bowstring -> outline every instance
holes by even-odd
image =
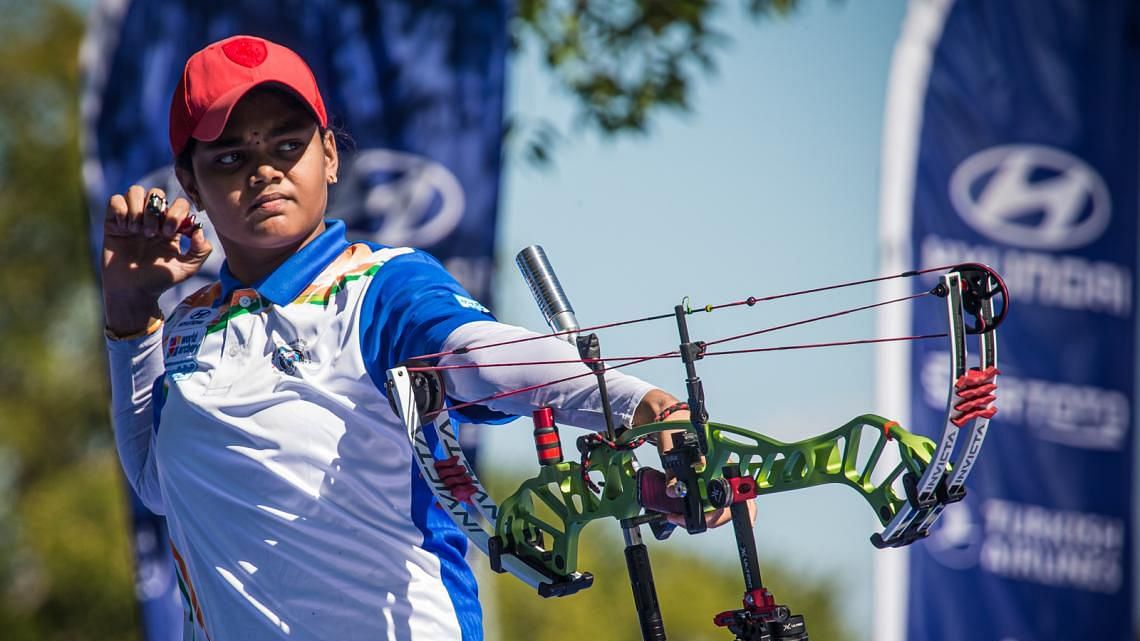
[[[609,357],[598,359],[560,359],[515,362],[421,366],[407,368],[411,372],[427,372],[490,367],[505,367],[573,364],[602,364],[601,373],[620,369],[653,360],[680,358],[679,352],[675,350],[654,355]],[[687,315],[745,305],[750,307],[758,303],[900,278],[914,277],[922,274],[951,269],[953,265],[917,270],[911,270],[896,274],[760,297],[753,297],[721,304],[685,309]],[[413,360],[427,360],[548,338],[557,338],[576,333],[583,333],[675,317],[674,313],[669,313],[607,323],[586,327],[473,346],[418,356]],[[945,337],[945,333],[801,344],[781,346],[714,351],[702,351],[701,357],[726,356],[732,355],[918,340]],[[907,301],[931,295],[930,290],[914,294],[830,313],[701,343],[705,347],[722,344],[750,337]],[[430,418],[442,412],[480,405],[503,398],[586,377],[598,375],[597,371],[589,370],[584,372],[545,382],[499,392],[479,399],[458,403],[431,413]],[[621,361],[619,365],[607,365],[606,362]]]
[[[570,364],[603,364],[616,361],[624,364],[679,357],[679,352],[673,351],[655,355],[611,356],[603,358],[585,358],[503,362],[495,363],[474,363],[409,367],[407,371],[422,372],[521,366],[536,366]],[[793,327],[838,317],[875,308],[907,301],[931,295],[929,291],[839,311],[769,327],[702,343],[707,347],[721,344]],[[882,342],[882,339],[860,339],[855,341],[842,341],[830,343],[818,343],[762,348],[767,351],[801,349],[858,344],[862,342]],[[900,340],[932,337],[936,335],[921,335],[923,336],[899,337]],[[722,355],[730,352],[707,352],[702,355]],[[534,340],[534,336],[522,340]]]
[[[920,340],[947,337],[946,333],[917,335],[802,344],[783,346],[704,352],[701,357],[712,357],[794,350]],[[425,415],[428,420],[445,411],[456,410],[478,405],[515,395],[586,377],[596,376],[597,372],[590,370],[585,372],[554,380],[496,393],[476,400],[463,402],[449,406]],[[618,365],[602,367],[600,371],[604,373],[653,360],[679,358],[679,353],[674,351],[655,355],[636,357],[621,357],[629,360]],[[457,369],[477,368],[488,366],[512,366],[511,362],[502,364],[413,367],[406,368],[410,372],[424,372]],[[521,365],[534,364],[578,364],[586,362],[603,362],[607,359],[570,359],[560,361],[521,363]]]

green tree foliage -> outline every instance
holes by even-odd
[[[693,104],[694,78],[714,72],[716,52],[727,44],[727,38],[712,26],[713,19],[726,3],[709,0],[520,0],[512,31],[517,47],[537,47],[550,72],[574,100],[579,123],[610,136],[645,133],[653,119],[662,111],[688,111]],[[524,152],[528,160],[539,165],[548,163],[555,145],[561,138],[557,126],[542,119],[525,132]],[[752,18],[789,14],[799,0],[746,0],[741,3]]]
[[[0,329],[0,632],[6,640],[135,639],[135,617],[123,496],[107,425],[107,392],[98,309],[89,250],[78,146],[78,46],[84,22],[72,7],[54,2],[0,1],[0,163]]]

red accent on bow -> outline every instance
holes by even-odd
[[[973,368],[969,370],[955,381],[956,395],[964,400],[954,406],[954,410],[961,414],[951,419],[951,423],[960,428],[970,421],[979,418],[992,418],[997,412],[997,408],[991,405],[996,399],[995,393],[997,386],[995,380],[1000,371],[996,367],[992,366],[984,369]]]
[[[476,489],[472,483],[472,478],[465,467],[460,463],[457,455],[442,461],[434,461],[433,465],[439,475],[442,482],[446,485],[453,496],[463,502],[471,504],[470,498],[476,494]]]

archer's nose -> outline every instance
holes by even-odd
[[[255,168],[249,178],[249,182],[250,186],[255,186],[280,182],[283,176],[283,172],[270,162],[261,162]]]

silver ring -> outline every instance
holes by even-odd
[[[159,218],[164,218],[167,210],[167,202],[165,198],[156,193],[152,193],[147,197],[146,212]]]

